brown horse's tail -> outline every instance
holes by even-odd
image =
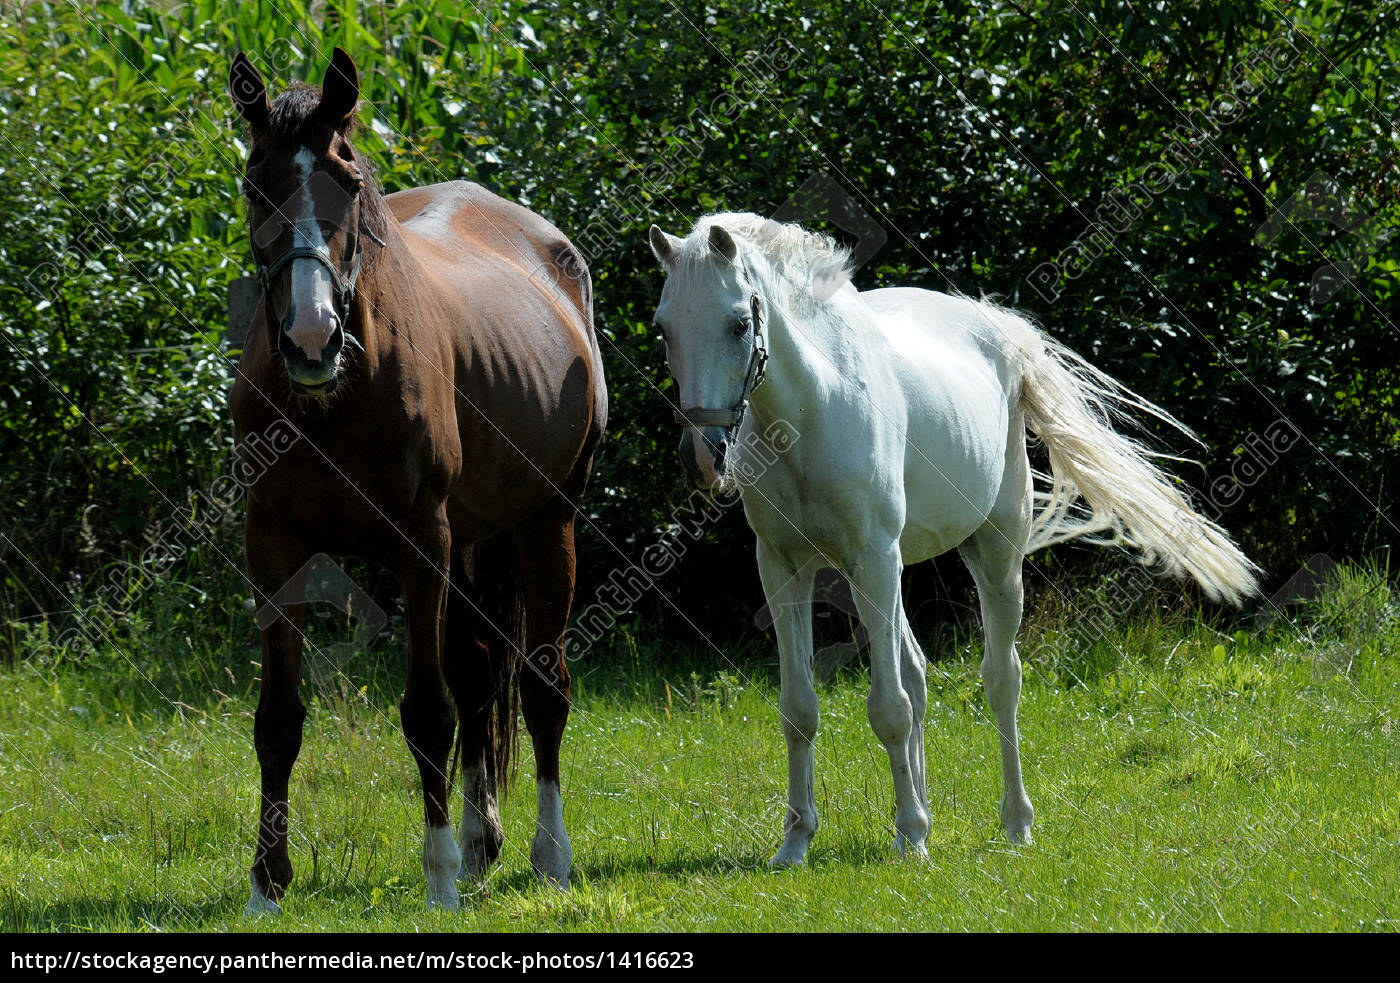
[[[524,618],[525,612],[518,573],[518,556],[513,533],[506,532],[477,545],[472,574],[473,585],[482,605],[482,613],[489,624],[485,629],[492,694],[492,707],[488,731],[494,756],[487,764],[492,767],[500,795],[504,795],[510,783],[515,745],[517,741],[520,697],[519,674],[525,647]]]

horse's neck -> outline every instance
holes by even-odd
[[[358,339],[364,348],[359,354],[371,373],[390,352],[393,339],[391,329],[395,320],[404,320],[402,313],[415,299],[410,295],[420,279],[412,268],[413,262],[398,222],[384,207],[385,221],[375,231],[387,244],[381,247],[365,238],[362,249],[374,252],[366,256],[355,291],[354,312],[348,328]]]
[[[821,392],[830,383],[830,364],[823,360],[821,348],[827,341],[828,326],[805,321],[789,310],[770,307],[763,330],[769,353],[765,381],[751,394],[751,404],[760,423],[767,424],[784,419],[794,423],[813,407],[821,402]]]

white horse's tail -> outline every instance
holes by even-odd
[[[1258,594],[1257,567],[1237,548],[1223,528],[1195,511],[1167,474],[1152,463],[1153,452],[1113,427],[1133,420],[1129,410],[1155,417],[1190,435],[1190,431],[1164,410],[1132,392],[1075,353],[1038,332],[1024,320],[1008,311],[991,307],[1006,334],[1023,356],[1020,402],[1029,429],[1045,443],[1050,461],[1049,490],[1036,492],[1037,505],[1026,553],[1077,537],[1105,534],[1089,541],[1127,546],[1140,551],[1143,564],[1157,567],[1174,576],[1193,578],[1210,598],[1238,606],[1245,596]]]

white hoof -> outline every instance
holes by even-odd
[[[1012,844],[1029,846],[1034,845],[1034,841],[1029,824],[1021,827],[1006,827],[1006,834],[1008,839]]]
[[[460,908],[459,894],[454,886],[435,894],[430,892],[427,898],[427,909],[432,910],[456,911]]]
[[[542,883],[563,890],[568,890],[572,859],[572,848],[566,833],[561,830],[552,834],[540,829],[537,833],[532,845],[531,854],[531,863]]]
[[[1034,811],[1029,799],[1023,798],[1018,801],[1006,800],[1002,806],[1002,820],[1007,837],[1013,844],[1026,845],[1033,845],[1032,830]]]
[[[785,840],[785,842],[768,862],[769,869],[780,870],[804,866],[808,844],[806,842],[798,843],[790,842]]]
[[[278,916],[282,914],[282,909],[278,903],[265,895],[254,880],[252,884],[251,897],[245,906],[244,913],[245,918],[257,918],[269,916]]]
[[[819,826],[819,821],[814,808],[803,814],[789,807],[784,822],[784,840],[778,851],[768,862],[769,868],[776,870],[802,866],[812,840]]]
[[[929,855],[926,844],[923,840],[911,843],[903,834],[898,834],[892,844],[892,850],[899,858],[915,860],[927,860]]]
[[[491,842],[484,838],[462,842],[460,848],[462,857],[457,876],[458,881],[476,882],[483,879],[499,854],[501,845],[501,841]]]

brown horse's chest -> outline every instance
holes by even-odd
[[[414,516],[422,510],[421,495],[429,467],[413,443],[369,435],[353,449],[308,432],[301,447],[286,455],[253,488],[251,493],[314,551],[392,560],[404,545],[403,531],[414,526]]]

